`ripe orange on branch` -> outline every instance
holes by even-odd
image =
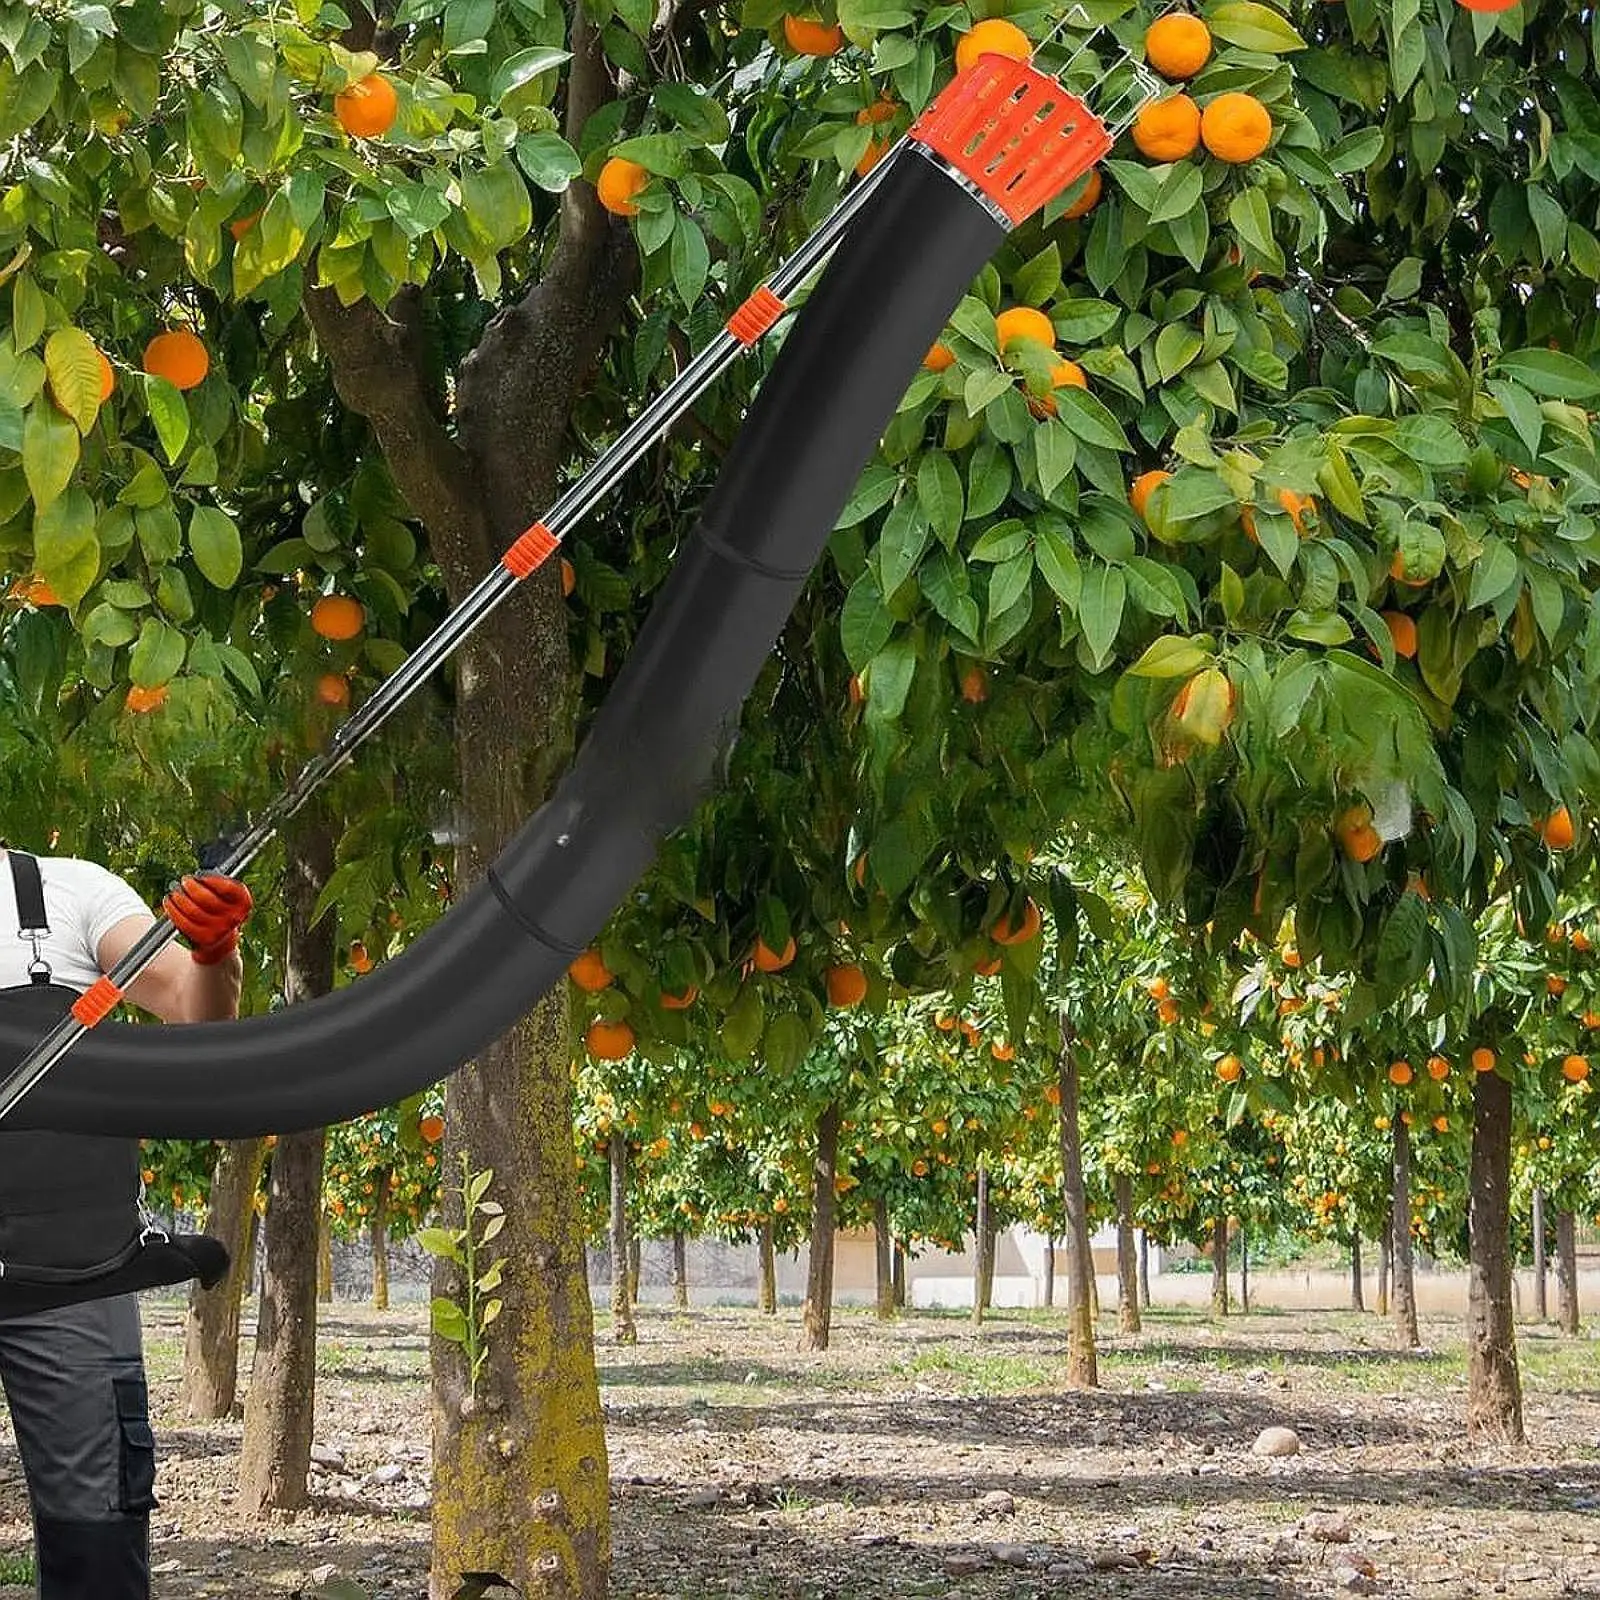
[[[1148,64],[1164,77],[1174,80],[1193,78],[1207,62],[1212,50],[1212,35],[1204,20],[1184,13],[1171,13],[1153,22],[1145,34],[1145,53]]]
[[[1250,94],[1235,91],[1218,96],[1207,105],[1201,117],[1200,134],[1209,152],[1217,158],[1231,164],[1242,164],[1253,160],[1265,151],[1272,138],[1271,116],[1261,101]]]
[[[1162,100],[1146,104],[1139,113],[1132,130],[1132,136],[1137,149],[1152,161],[1167,163],[1182,159],[1193,153],[1200,143],[1202,128],[1202,114],[1196,102],[1186,95],[1178,94]]]
[[[1238,1055],[1228,1054],[1219,1059],[1216,1068],[1216,1075],[1223,1083],[1234,1083],[1242,1076],[1243,1064]]]
[[[1576,1083],[1584,1081],[1589,1075],[1589,1064],[1585,1056],[1573,1054],[1564,1058],[1561,1069],[1563,1076],[1567,1081]]]
[[[865,999],[868,989],[867,975],[859,965],[845,964],[826,968],[825,980],[829,1004],[836,1008],[845,1009],[852,1008]]]
[[[818,19],[786,14],[783,20],[783,31],[790,48],[798,55],[823,58],[836,54],[845,43],[843,31],[837,24],[829,25]]]
[[[590,948],[577,957],[569,966],[569,975],[574,983],[583,991],[591,993],[602,991],[613,983],[614,975],[606,966],[597,948]]]
[[[1308,514],[1316,514],[1316,503],[1314,497],[1307,495],[1303,496],[1285,487],[1277,491],[1276,498],[1283,511],[1290,516],[1297,534],[1303,538],[1307,531],[1305,519]],[[1253,540],[1257,539],[1256,522],[1254,508],[1247,504],[1241,508],[1240,523],[1245,533]]]
[[[927,370],[937,373],[945,371],[954,363],[956,358],[953,351],[947,346],[941,343],[935,343],[924,358],[923,365]]]
[[[340,673],[328,673],[320,676],[316,686],[316,697],[320,703],[335,707],[342,707],[348,704],[350,697],[350,688],[348,680]]]
[[[634,198],[650,183],[650,173],[642,165],[622,157],[613,156],[604,163],[596,179],[596,194],[603,208],[614,215],[627,217],[637,215],[639,210]]]
[[[444,1136],[445,1126],[443,1117],[436,1114],[431,1114],[420,1118],[418,1129],[421,1138],[428,1143],[436,1143]]]
[[[999,17],[977,22],[957,43],[955,54],[957,72],[964,72],[985,55],[998,55],[1018,60],[1028,60],[1034,49],[1031,39],[1015,24]]]
[[[1360,863],[1370,862],[1382,851],[1383,841],[1373,824],[1371,812],[1366,806],[1358,806],[1344,812],[1337,822],[1336,832],[1345,853],[1350,859]]]
[[[209,355],[205,345],[199,337],[187,329],[171,329],[152,338],[147,345],[143,357],[143,368],[148,374],[166,379],[181,391],[199,386],[209,371]]]
[[[673,1011],[687,1010],[698,996],[698,988],[692,985],[680,993],[674,994],[663,992],[660,999],[662,1009]]]
[[[1416,656],[1419,643],[1417,626],[1413,618],[1403,612],[1390,610],[1381,613],[1390,635],[1396,657],[1410,660]]]
[[[373,73],[342,90],[335,98],[334,109],[336,118],[347,133],[354,137],[377,138],[388,132],[396,119],[398,103],[395,89],[390,81],[380,73]]]
[[[1088,214],[1100,200],[1103,192],[1103,180],[1098,168],[1093,168],[1087,175],[1082,192],[1066,206],[1062,213],[1063,220],[1075,220]]]
[[[318,599],[311,612],[311,627],[320,636],[333,642],[347,642],[361,634],[365,621],[364,607],[353,598],[341,595],[325,595]]]
[[[1569,808],[1563,805],[1537,824],[1540,835],[1547,847],[1557,851],[1569,849],[1573,846],[1576,837],[1574,824]]]
[[[1402,1060],[1392,1063],[1388,1070],[1389,1081],[1394,1085],[1403,1087],[1409,1085],[1413,1080],[1414,1074],[1410,1064]]]
[[[1134,514],[1147,521],[1146,512],[1151,496],[1160,485],[1171,480],[1172,474],[1164,470],[1156,469],[1144,473],[1137,477],[1130,486],[1129,502]]]
[[[1031,307],[1012,307],[998,314],[995,319],[997,344],[1004,354],[1020,341],[1031,340],[1054,350],[1056,335],[1051,319],[1041,311]]]
[[[157,710],[167,701],[169,694],[169,687],[164,684],[150,689],[136,685],[130,688],[125,699],[125,708],[129,713],[144,714]]]
[[[1479,1046],[1473,1050],[1471,1057],[1471,1063],[1475,1071],[1479,1073],[1486,1073],[1494,1070],[1497,1063],[1495,1053],[1486,1046]]]
[[[1426,1065],[1429,1076],[1434,1082],[1442,1082],[1450,1075],[1450,1067],[1448,1061],[1442,1056],[1436,1054],[1429,1057]]]
[[[1027,942],[1038,935],[1042,926],[1041,912],[1031,896],[1026,902],[1020,923],[1013,927],[1008,913],[1003,912],[989,930],[990,936],[994,942],[1003,946],[1012,946]]]
[[[623,1059],[633,1051],[635,1043],[635,1032],[626,1021],[597,1021],[586,1030],[584,1037],[586,1048],[596,1059],[611,1061]]]
[[[756,943],[752,959],[756,969],[764,973],[775,973],[784,969],[794,961],[797,951],[796,940],[791,936],[782,952],[772,952],[759,937]]]

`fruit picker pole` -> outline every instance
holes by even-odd
[[[1031,211],[1038,191],[1055,192],[1083,174],[1110,149],[1116,134],[1074,94],[1016,62],[988,55],[957,78],[899,142],[787,261],[735,311],[722,330],[551,509],[513,542],[496,567],[455,607],[418,651],[362,706],[254,824],[234,839],[210,870],[237,877],[318,788],[349,762],[357,750],[514,589],[557,551],[566,535],[737,355],[757,344],[788,309],[786,300],[822,265],[898,159],[927,159],[968,190],[1009,227]],[[114,1009],[131,983],[178,934],[169,920],[159,920],[0,1083],[0,1121],[70,1051],[75,1043]],[[997,66],[1036,80],[1025,127],[1004,124],[993,94]],[[1131,78],[1114,103],[1126,97],[1131,108],[1114,125],[1119,132],[1158,89],[1154,78],[1123,51],[1116,65],[1095,80],[1098,89],[1125,67]],[[1057,137],[1057,146],[1044,161],[1024,162],[1021,148],[1047,131]],[[1057,27],[1087,19],[1079,5]],[[1086,40],[1064,70],[1069,71],[1090,49]],[[1044,105],[1038,105],[1038,81],[1046,84]]]

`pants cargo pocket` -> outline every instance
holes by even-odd
[[[147,1386],[142,1378],[113,1379],[119,1430],[119,1509],[126,1513],[146,1513],[155,1508],[155,1442],[148,1418]]]

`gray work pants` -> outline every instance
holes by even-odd
[[[154,1506],[154,1439],[150,1428],[137,1299],[128,1295],[0,1321],[0,1375],[16,1435],[34,1517],[39,1600],[149,1600],[148,1514]]]

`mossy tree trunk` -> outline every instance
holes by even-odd
[[[1064,1007],[1058,1014],[1060,1045],[1057,1060],[1057,1077],[1059,1092],[1058,1125],[1066,1222],[1068,1342],[1067,1380],[1072,1386],[1090,1388],[1098,1386],[1097,1357],[1095,1338],[1094,1271],[1088,1223],[1088,1212],[1082,1155],[1080,1115],[1080,1079],[1074,1028]]]
[[[629,1238],[627,1206],[628,1152],[626,1134],[619,1126],[613,1126],[609,1138],[610,1205],[609,1232],[611,1263],[611,1302],[613,1342],[619,1345],[637,1344],[638,1335],[632,1312],[632,1297],[630,1293]]]
[[[812,1212],[806,1295],[803,1311],[802,1348],[813,1351],[825,1351],[830,1343],[835,1247],[837,1149],[841,1118],[841,1109],[836,1102],[823,1109],[816,1124],[813,1167]]]
[[[229,1254],[229,1272],[223,1281],[208,1291],[192,1285],[185,1324],[182,1400],[185,1415],[197,1420],[216,1420],[230,1415],[237,1398],[238,1361],[242,1298],[247,1291],[256,1198],[267,1150],[264,1138],[225,1141],[219,1145],[213,1173],[205,1230],[225,1245]]]
[[[1575,1215],[1571,1209],[1562,1209],[1557,1216],[1557,1251],[1558,1325],[1563,1333],[1575,1337],[1580,1333],[1581,1325],[1577,1275],[1576,1230]]]
[[[1138,1335],[1142,1330],[1139,1295],[1137,1250],[1133,1217],[1133,1188],[1131,1175],[1120,1171],[1115,1177],[1115,1194],[1117,1214],[1118,1308],[1118,1325],[1120,1334]]]
[[[314,1419],[317,1259],[325,1135],[322,1129],[279,1136],[273,1151],[267,1208],[264,1270],[239,1470],[239,1502],[247,1514],[301,1509],[306,1503]],[[286,839],[285,893],[287,920],[284,984],[286,1000],[292,1005],[332,992],[335,970],[335,918],[311,921],[316,904],[335,866],[335,830],[326,809],[314,802],[300,813]]]
[[[1514,1321],[1510,1227],[1512,1092],[1509,1082],[1494,1071],[1474,1074],[1474,1117],[1469,1182],[1469,1294],[1467,1328],[1468,1363],[1467,1426],[1471,1437],[1495,1443],[1522,1444],[1524,1436],[1521,1392]]]
[[[1414,1258],[1411,1227],[1409,1127],[1398,1113],[1393,1124],[1392,1272],[1393,1276],[1393,1312],[1398,1338],[1407,1349],[1420,1347],[1420,1338],[1415,1293]]]

